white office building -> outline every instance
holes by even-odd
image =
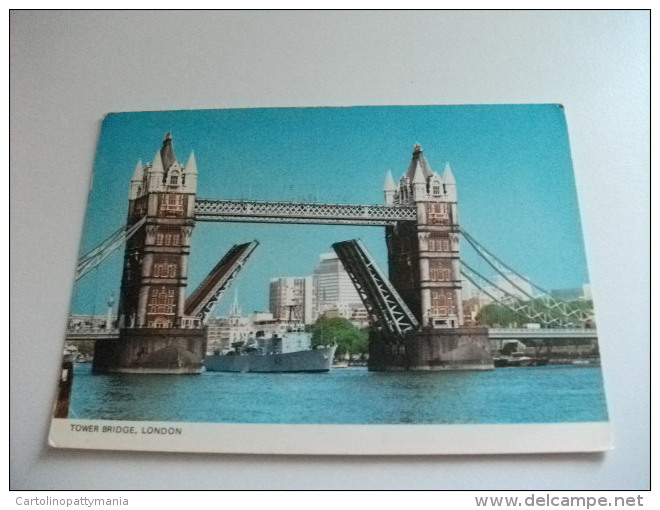
[[[332,253],[320,254],[318,265],[314,273],[314,282],[315,304],[314,315],[315,319],[321,316],[346,318],[358,326],[363,326],[367,324],[368,318],[366,310],[349,276],[336,254]]]
[[[275,320],[286,321],[291,320],[300,321],[304,324],[311,324],[313,321],[313,283],[311,275],[306,277],[281,277],[270,279],[269,300],[269,308]]]

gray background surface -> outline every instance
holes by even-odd
[[[649,13],[620,11],[484,12],[123,12],[14,12],[10,14],[11,112],[10,439],[11,488],[265,488],[640,489],[649,487],[649,36]],[[53,450],[45,446],[82,223],[101,118],[108,112],[151,110],[277,106],[501,103],[556,103],[565,105],[600,335],[607,394],[616,448],[605,454],[404,458],[299,457],[196,455]]]

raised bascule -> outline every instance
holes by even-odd
[[[388,253],[388,275],[379,269],[360,241],[342,241],[333,246],[355,285],[371,318],[369,369],[374,371],[493,369],[486,328],[463,325],[461,289],[461,274],[474,281],[460,261],[458,209],[456,183],[448,163],[441,176],[430,168],[420,145],[415,145],[409,167],[397,183],[389,172],[384,185],[384,205],[365,205],[219,200],[197,198],[197,167],[193,152],[184,166],[177,162],[169,132],[151,164],[138,163],[130,183],[127,225],[79,260],[77,278],[81,277],[105,259],[110,252],[126,242],[118,315],[119,337],[96,340],[93,369],[97,372],[167,373],[197,373],[201,371],[206,349],[205,322],[214,306],[259,244],[255,241],[232,247],[190,296],[186,298],[188,266],[192,234],[196,221],[296,223],[384,226]],[[471,245],[477,242],[467,237]]]

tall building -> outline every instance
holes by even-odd
[[[342,263],[334,253],[320,254],[319,262],[314,274],[315,309],[314,314],[315,318],[325,315],[331,317],[343,317],[361,326],[367,324],[368,316],[360,297]]]
[[[417,223],[403,223],[385,228],[389,254],[389,279],[422,325],[433,328],[457,328],[463,324],[459,254],[458,217],[456,183],[449,164],[445,165],[442,177],[433,171],[423,155],[422,147],[417,143],[413,148],[412,158],[408,168],[397,184],[393,178],[391,172],[387,174],[384,187],[385,205],[417,206]]]
[[[145,217],[146,221],[139,231],[128,240],[126,246],[119,304],[119,327],[176,328],[183,326],[184,309],[191,236],[194,224],[194,208],[198,174],[194,154],[191,154],[185,167],[178,162],[174,153],[171,134],[167,133],[161,149],[156,153],[152,164],[137,163],[130,185],[128,220],[130,226]]]
[[[313,321],[312,313],[313,307],[313,296],[312,277],[281,277],[270,279],[269,298],[269,308],[275,320],[289,320],[302,321],[303,324],[311,324]]]

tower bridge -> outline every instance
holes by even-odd
[[[460,233],[455,179],[448,163],[441,175],[433,171],[424,156],[421,145],[415,145],[409,167],[397,182],[389,172],[384,185],[384,205],[364,205],[205,199],[197,198],[197,165],[193,152],[184,166],[177,161],[169,132],[151,164],[137,163],[130,185],[127,225],[80,259],[77,272],[79,279],[126,241],[118,314],[118,336],[97,337],[93,370],[100,372],[193,373],[200,372],[205,352],[204,323],[213,307],[257,246],[256,242],[233,247],[192,295],[186,297],[189,258],[193,229],[197,221],[295,223],[330,225],[384,226],[388,253],[388,274],[376,267],[363,246],[355,241],[336,243],[334,247],[356,286],[372,319],[370,338],[370,370],[389,370],[489,369],[493,367],[486,328],[465,326],[462,312],[461,277],[467,270],[461,262],[459,252]],[[542,318],[536,305],[527,312],[535,319]],[[477,242],[469,236],[470,245]]]

